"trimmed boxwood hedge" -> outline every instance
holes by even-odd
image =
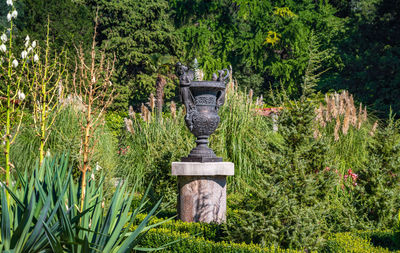
[[[196,237],[184,232],[178,232],[163,228],[156,228],[148,231],[146,235],[140,239],[139,245],[146,247],[150,247],[157,248],[163,245],[179,240],[179,241],[170,245],[159,252],[188,253],[192,252],[201,253],[216,253],[214,252],[223,253],[233,252],[242,253],[262,253],[266,252],[285,253],[283,252],[292,253],[302,252],[304,251],[288,250],[282,249],[272,246],[267,248],[263,248],[254,244],[246,244],[244,243],[240,244],[221,241],[222,242],[216,242],[205,239],[201,237]]]
[[[192,223],[184,222],[180,220],[174,220],[172,219],[168,220],[164,218],[160,218],[154,217],[149,221],[149,225],[153,225],[162,222],[164,222],[160,227],[167,229],[171,231],[190,234],[192,235],[196,235],[196,237],[200,237],[204,239],[216,242],[223,241],[224,233],[221,225],[217,224],[199,223]],[[144,214],[137,214],[137,220],[136,224],[138,224],[147,216]]]
[[[393,240],[394,233],[389,231],[385,232],[375,231],[371,232],[367,231],[359,231],[361,232],[349,233],[351,232],[341,233],[337,233],[330,236],[324,248],[321,252],[351,252],[364,253],[374,252],[378,253],[395,252],[400,252],[400,250],[396,250],[393,248],[395,243]]]
[[[175,241],[159,252],[168,252],[181,253],[195,252],[204,253],[219,252],[223,253],[228,252],[248,253],[263,252],[288,252],[292,253],[301,252],[306,252],[301,250],[285,249],[273,246],[265,247],[255,244],[235,243],[222,241],[224,235],[222,226],[217,224],[197,223],[188,223],[177,220],[168,220],[161,218],[154,217],[148,224],[151,225],[161,222],[165,222],[159,226],[148,231],[140,240],[139,245],[146,248],[157,248]],[[399,248],[395,241],[395,233],[391,231],[361,231],[353,233],[348,232],[332,234],[328,239],[324,247],[319,252],[355,252],[359,253],[374,252],[378,253],[395,252],[400,252]],[[140,213],[137,217],[138,222],[142,220],[146,215]]]

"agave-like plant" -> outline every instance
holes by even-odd
[[[161,200],[157,203],[142,222],[132,232],[131,225],[146,203],[145,198],[148,192],[147,190],[140,203],[134,210],[130,210],[135,189],[127,193],[127,184],[118,184],[109,204],[109,208],[105,209],[103,192],[104,178],[103,174],[96,177],[89,175],[87,179],[87,185],[83,209],[79,207],[81,192],[80,184],[74,181],[71,172],[72,168],[68,166],[68,159],[66,155],[45,159],[42,165],[36,167],[31,175],[18,173],[17,185],[11,189],[2,184],[1,190],[1,231],[0,252],[11,252],[15,253],[24,252],[129,252],[133,250],[155,250],[143,248],[137,245],[138,239],[146,233],[142,233],[157,225],[146,226],[148,222],[160,204]],[[13,198],[8,202],[5,193],[6,189]]]

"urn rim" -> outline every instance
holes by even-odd
[[[225,89],[225,83],[220,81],[191,81],[190,86],[190,88],[203,88],[220,89]]]

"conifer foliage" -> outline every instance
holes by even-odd
[[[180,43],[174,30],[170,17],[168,2],[163,0],[159,1],[152,1],[148,0],[140,1],[124,0],[122,1],[96,1],[92,3],[99,6],[99,41],[103,47],[116,55],[116,78],[115,82],[117,92],[119,95],[113,103],[113,108],[128,108],[128,102],[133,102],[138,103],[145,100],[151,92],[155,93],[156,87],[156,83],[158,75],[153,71],[152,56],[154,54],[175,56],[180,54]],[[169,79],[170,86],[166,86],[173,88],[171,79]],[[171,68],[170,73],[172,74],[175,69]],[[172,94],[167,92],[167,96]]]

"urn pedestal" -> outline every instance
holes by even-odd
[[[226,222],[226,182],[227,176],[234,176],[234,164],[229,162],[202,163],[198,162],[172,162],[172,175],[178,177],[178,204],[177,208],[178,212],[178,218],[185,222],[195,222],[218,223]]]

